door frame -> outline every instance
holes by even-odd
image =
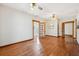
[[[63,22],[62,25],[62,37],[65,37],[65,24],[72,23],[72,35],[74,39],[74,31],[75,33],[74,28],[74,23],[76,22],[72,21],[66,21],[68,22]]]
[[[34,22],[37,22],[39,25],[39,33],[40,31],[40,21],[34,20],[32,20],[32,30],[33,34],[32,35],[34,40]],[[39,35],[40,37],[40,32]]]

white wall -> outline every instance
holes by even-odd
[[[29,40],[27,39],[32,39],[32,16],[26,13],[13,9],[10,8],[5,6],[0,5],[0,46],[3,46],[9,44],[15,43],[20,41]]]
[[[79,29],[77,29],[77,41],[79,45]]]
[[[79,45],[79,29],[77,29],[77,41]],[[77,16],[77,25],[79,25],[79,16]]]

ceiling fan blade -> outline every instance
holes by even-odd
[[[39,6],[38,5],[38,9],[43,10],[43,8]]]

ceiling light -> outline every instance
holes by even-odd
[[[42,10],[44,9],[35,3],[32,3],[31,5],[31,9],[34,10],[36,8],[40,9],[38,10]]]

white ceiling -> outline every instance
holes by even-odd
[[[44,9],[42,11],[36,8],[34,9],[36,10],[31,10],[31,3],[4,3],[3,5],[13,8],[17,9],[18,10],[26,12],[33,15],[37,15],[43,18],[47,18],[51,16],[53,15],[51,14],[55,14],[59,17],[68,17],[66,16],[71,17],[72,17],[78,14],[79,14],[79,3],[38,3],[38,5],[39,5]]]

